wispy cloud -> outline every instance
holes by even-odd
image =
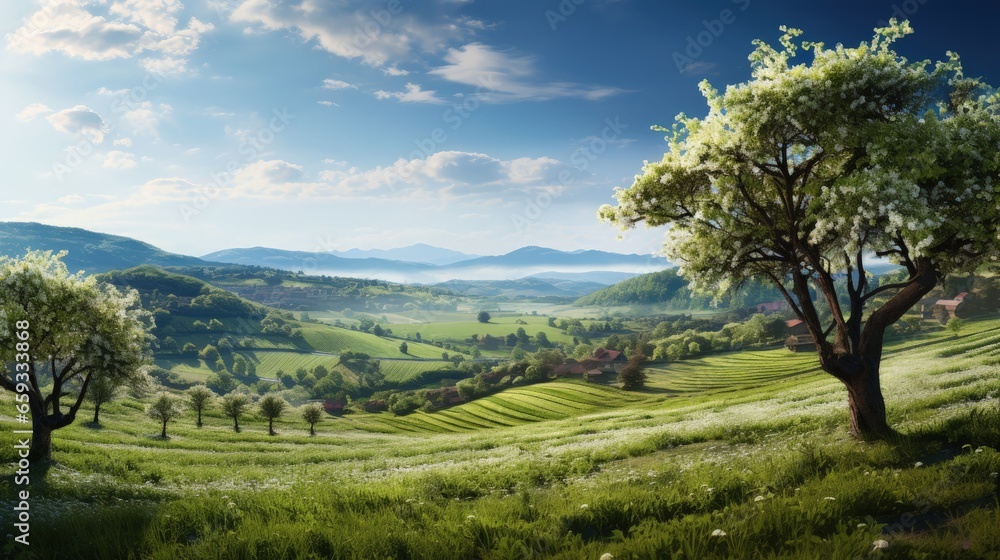
[[[405,87],[405,91],[395,92],[380,90],[373,93],[378,100],[394,99],[404,103],[426,103],[437,104],[444,103],[444,100],[437,96],[435,90],[423,90],[419,84],[407,83]]]
[[[591,100],[598,100],[623,93],[622,88],[590,85],[565,82],[545,82],[538,79],[534,59],[528,56],[517,56],[480,43],[471,43],[458,48],[449,49],[444,58],[446,65],[433,69],[429,73],[453,82],[476,87],[480,100],[496,102],[530,100],[540,101],[562,98],[581,98]]]

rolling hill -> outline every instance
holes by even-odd
[[[211,264],[198,258],[166,252],[150,244],[126,237],[95,232],[79,228],[51,226],[32,222],[0,222],[0,254],[11,256],[23,255],[28,249],[58,251],[65,250],[69,253],[63,260],[71,271],[83,270],[89,274],[133,267],[144,264],[163,266],[197,266]]]

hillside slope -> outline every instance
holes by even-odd
[[[198,258],[166,252],[150,244],[127,237],[100,233],[79,228],[51,226],[32,222],[0,222],[0,254],[11,256],[23,255],[28,249],[57,251],[65,250],[69,253],[63,260],[72,272],[83,270],[89,274],[147,264],[162,266],[194,266],[210,264]]]

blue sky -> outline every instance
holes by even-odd
[[[4,40],[0,70],[5,86],[0,93],[7,133],[1,138],[5,167],[0,218],[80,227],[139,238],[171,251],[198,255],[219,249],[257,245],[310,251],[397,247],[422,242],[480,254],[503,253],[525,245],[647,253],[657,250],[663,231],[639,229],[624,235],[595,219],[597,206],[610,201],[614,186],[628,186],[644,160],[659,159],[666,144],[650,125],[669,124],[678,112],[699,115],[706,112],[696,84],[705,77],[719,87],[749,78],[747,58],[754,37],[777,43],[779,24],[803,28],[808,39],[853,44],[871,37],[871,29],[894,15],[907,14],[917,32],[897,46],[910,59],[943,59],[949,49],[962,55],[967,72],[1000,84],[1000,66],[992,46],[1000,10],[989,3],[929,0],[805,2],[753,0],[671,1],[607,0],[339,0],[43,0],[3,3]]]

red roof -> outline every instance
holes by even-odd
[[[782,309],[786,304],[788,302],[782,301],[776,301],[772,302],[768,302],[757,305],[756,308],[760,310],[775,311]]]
[[[962,300],[954,299],[950,300],[944,299],[936,301],[934,305],[940,305],[946,307],[946,308],[951,307],[956,307],[964,302]]]
[[[619,351],[611,350],[605,350],[599,354],[595,354],[594,358],[602,362],[610,362],[615,360],[619,358],[623,354]]]
[[[963,301],[968,294],[968,292],[962,292],[958,294],[952,299],[959,302]]]
[[[794,319],[785,321],[786,328],[793,328],[803,323],[803,321],[798,319]]]

